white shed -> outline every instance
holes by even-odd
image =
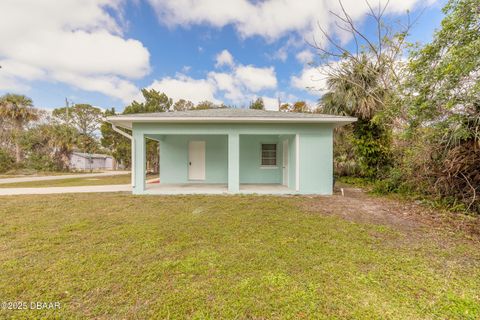
[[[71,170],[114,170],[113,163],[113,157],[108,155],[102,154],[83,153],[79,152],[73,152],[70,158],[70,166],[69,166]]]

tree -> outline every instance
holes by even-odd
[[[66,124],[74,127],[82,134],[88,136],[93,136],[98,129],[103,119],[103,114],[101,109],[92,106],[88,104],[77,104],[70,107],[66,107],[58,108],[53,110],[52,115]]]
[[[121,163],[126,167],[130,167],[131,163],[131,143],[129,139],[118,133],[113,130],[111,124],[107,122],[103,122],[100,127],[101,137],[101,145],[106,148],[110,150],[113,157],[117,163]],[[104,114],[105,117],[117,115],[114,108],[112,109],[107,109]]]
[[[176,111],[184,111],[193,109],[195,107],[193,103],[193,102],[184,99],[180,99],[173,105],[173,109]]]
[[[249,108],[250,109],[261,110],[265,110],[264,102],[262,98],[260,97],[253,101],[251,102]]]
[[[12,124],[15,143],[15,152],[16,162],[19,163],[22,161],[22,150],[18,139],[25,127],[29,122],[37,120],[39,117],[39,113],[37,109],[33,108],[33,103],[31,99],[23,95],[9,94],[0,97],[0,117],[4,118],[11,122]]]
[[[23,133],[21,140],[21,144],[27,155],[27,167],[38,170],[58,170],[62,171],[68,169],[70,156],[74,149],[78,143],[77,139],[80,137],[79,132],[73,127],[64,123],[52,122],[41,124]]]
[[[279,106],[279,111],[285,112],[289,112],[306,113],[310,112],[310,110],[308,106],[305,101],[297,101],[292,104],[288,103],[281,104],[280,108]]]
[[[480,82],[480,8],[478,0],[450,0],[444,8],[445,17],[441,24],[441,29],[436,32],[432,42],[426,45],[418,51],[413,53],[409,65],[409,80],[406,85],[410,90],[407,112],[410,116],[411,137],[419,140],[426,148],[419,147],[427,157],[411,160],[416,163],[412,169],[416,176],[421,176],[426,182],[427,188],[436,187],[431,191],[445,198],[453,197],[469,209],[480,213]]]
[[[161,93],[153,89],[142,89],[142,94],[146,102],[141,103],[134,101],[128,106],[125,109],[123,113],[126,114],[139,113],[143,113],[162,112],[169,111],[173,104],[172,99],[168,97],[165,93]]]
[[[279,111],[285,112],[289,112],[290,111],[292,106],[288,103],[284,103],[279,107]]]
[[[347,47],[337,38],[331,36],[326,30],[320,29],[329,47],[319,46],[316,42],[312,45],[318,50],[321,66],[320,71],[323,76],[327,78],[327,89],[330,91],[319,100],[319,110],[323,112],[356,117],[360,120],[353,125],[353,143],[356,157],[362,170],[362,175],[370,177],[378,177],[387,173],[392,162],[391,147],[392,126],[396,120],[405,95],[403,91],[402,80],[405,76],[405,67],[402,61],[409,46],[406,40],[410,30],[416,19],[412,21],[408,14],[407,21],[392,22],[384,16],[389,3],[373,8],[368,1],[364,1],[369,9],[369,17],[374,33],[363,33],[359,24],[346,10],[340,0],[340,13],[331,13],[337,26],[343,31],[349,34],[353,40],[351,46]]]
[[[304,113],[309,112],[309,109],[305,101],[298,101],[294,103],[291,109],[291,112]]]
[[[77,140],[77,144],[83,152],[92,153],[96,152],[98,150],[97,133],[103,120],[103,112],[99,108],[86,104],[77,104],[70,107],[64,107],[53,110],[52,115],[63,123],[76,129],[80,135]]]
[[[218,108],[218,106],[214,103],[210,101],[204,100],[206,101],[199,102],[195,108],[195,110],[200,110],[211,109]]]

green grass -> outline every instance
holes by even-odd
[[[12,178],[19,177],[40,176],[49,176],[66,175],[77,174],[88,173],[92,173],[88,171],[67,172],[69,171],[61,172],[63,171],[39,171],[31,169],[16,169],[5,173],[0,173],[0,178]],[[101,171],[93,171],[93,173],[99,172]]]
[[[478,319],[480,315],[480,246],[476,243],[428,229],[419,229],[412,235],[389,226],[350,222],[336,216],[304,211],[300,205],[305,199],[300,197],[234,196],[135,196],[121,194],[85,194],[0,197],[0,298],[6,301],[61,301],[62,307],[57,311],[0,311],[0,317],[37,318],[57,318],[143,319],[147,318],[196,319],[336,319]]]
[[[71,178],[55,180],[22,182],[3,184],[0,183],[0,188],[30,188],[37,187],[35,188],[46,187],[58,187],[81,186],[108,185],[125,184],[129,184],[131,180],[130,174],[125,174],[126,175],[106,176],[93,177],[77,178]]]

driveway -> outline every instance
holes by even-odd
[[[95,177],[112,176],[129,174],[131,171],[107,171],[109,172],[93,173],[71,174],[67,175],[47,176],[34,176],[26,177],[6,178],[0,179],[0,184],[4,184],[21,182],[40,181],[57,180],[75,178],[86,178]]]

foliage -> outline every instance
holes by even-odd
[[[261,110],[265,110],[265,107],[263,99],[260,97],[253,101],[251,102],[249,108],[250,109]]]
[[[310,110],[308,106],[305,101],[297,101],[292,104],[286,103],[283,104],[279,107],[279,111],[287,112],[291,112],[306,113],[310,112]]]
[[[13,156],[6,150],[2,149],[0,149],[0,173],[3,173],[8,171],[14,168],[15,164],[15,160]]]
[[[409,133],[410,137],[422,140],[430,146],[425,151],[429,158],[412,158],[412,165],[417,169],[414,175],[407,177],[411,180],[420,179],[428,181],[434,188],[427,188],[429,192],[445,198],[452,197],[464,204],[466,208],[480,213],[480,120],[480,8],[477,0],[450,0],[444,9],[445,17],[441,24],[441,29],[436,32],[432,42],[426,45],[417,52],[413,52],[409,66],[410,76],[406,84],[412,93],[409,97],[408,110],[410,129]],[[428,171],[420,169],[428,166]]]
[[[176,111],[185,111],[189,110],[194,109],[195,106],[194,106],[193,102],[183,99],[181,99],[174,103],[173,108]]]
[[[118,164],[122,164],[125,168],[129,168],[131,165],[131,141],[127,138],[120,134],[114,131],[111,124],[105,121],[100,125],[101,139],[100,141],[102,146],[110,150],[112,156]],[[112,116],[116,115],[115,109],[113,108],[111,109],[107,109],[104,114],[104,117]]]
[[[134,101],[128,106],[124,110],[123,114],[143,113],[162,112],[169,111],[173,104],[172,99],[168,97],[165,93],[161,93],[153,89],[142,89],[141,91],[145,101],[141,103]]]
[[[218,108],[218,106],[214,103],[210,101],[204,100],[206,101],[199,102],[194,109],[196,110],[200,110],[211,109]]]
[[[76,129],[64,123],[54,123],[42,124],[22,133],[21,142],[22,147],[26,152],[25,166],[32,169],[48,171],[51,170],[63,171],[68,170],[70,156],[78,142],[78,140],[81,136]]]
[[[368,59],[366,53],[360,56],[360,62],[347,60],[339,63],[334,72],[328,77],[327,82],[330,91],[322,97],[319,103],[321,111],[327,113],[357,117],[358,121],[354,123],[351,142],[360,171],[361,175],[368,177],[381,176],[388,168],[392,161],[390,148],[391,142],[391,134],[381,114],[389,98],[386,89],[380,85],[379,72],[373,62]]]
[[[98,152],[99,148],[98,142],[96,136],[98,130],[103,119],[103,113],[99,108],[86,104],[77,104],[70,107],[56,108],[51,114],[62,123],[71,128],[77,131],[79,136],[75,138],[77,147],[84,152],[91,153]]]
[[[39,119],[39,113],[37,109],[33,108],[33,103],[31,99],[23,95],[10,94],[6,94],[0,98],[0,117],[7,121],[9,121],[12,127],[11,137],[14,139],[16,162],[20,163],[22,159],[22,152],[19,141],[19,138],[26,125],[31,122]]]
[[[64,123],[77,129],[80,134],[87,136],[93,136],[99,128],[100,124],[103,119],[103,114],[101,110],[88,104],[77,104],[70,107],[57,108],[53,110],[52,114],[55,118],[59,119]]]

